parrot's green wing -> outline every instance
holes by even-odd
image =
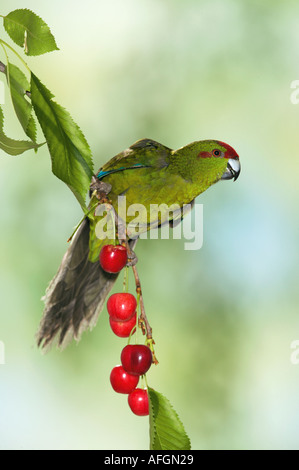
[[[113,158],[101,168],[96,175],[98,179],[102,180],[112,186],[109,196],[117,213],[118,211],[118,196],[126,196],[126,208],[134,207],[138,213],[137,204],[140,208],[137,233],[141,233],[176,218],[181,219],[181,208],[185,199],[185,190],[186,182],[182,176],[173,171],[169,171],[173,150],[151,139],[141,139]],[[102,244],[92,233],[90,239],[90,260],[96,261]],[[126,217],[128,235],[135,238],[136,234],[135,228],[136,220],[132,213]],[[178,201],[174,212],[167,207],[172,205],[173,201]],[[99,219],[93,221],[92,226],[96,225]]]
[[[106,176],[117,172],[134,169],[149,168],[153,168],[160,169],[168,166],[169,162],[169,156],[172,150],[165,146],[151,139],[141,139],[133,144],[127,149],[123,151],[114,157],[108,162],[97,172],[96,176],[100,179]]]

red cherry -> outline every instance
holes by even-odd
[[[129,373],[135,375],[142,375],[146,373],[150,367],[152,363],[152,353],[149,347],[144,345],[136,344],[134,345],[128,345],[123,348],[121,355],[121,361],[124,369]]]
[[[137,304],[136,298],[132,294],[128,293],[115,293],[108,298],[107,305],[107,309],[110,316],[112,320],[117,321],[126,321],[130,319],[134,314],[136,312]]]
[[[120,272],[122,268],[126,265],[127,261],[127,251],[125,246],[119,245],[105,245],[101,250],[99,258],[101,266],[103,270],[109,273],[116,273]]]
[[[135,315],[134,313],[132,318],[127,321],[117,321],[113,320],[110,316],[109,320],[112,331],[119,337],[126,338],[124,337],[129,337],[132,330],[136,325],[136,317],[137,315],[135,311]]]
[[[118,365],[113,368],[110,375],[110,381],[113,389],[118,393],[128,394],[133,391],[136,387],[140,378],[130,374],[125,371],[121,365]]]
[[[147,391],[146,389],[137,388],[131,392],[128,397],[128,402],[131,409],[133,413],[139,416],[145,416],[149,415],[149,403]]]

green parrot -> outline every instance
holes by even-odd
[[[143,230],[148,230],[166,223],[173,225],[177,223],[175,214],[168,211],[154,214],[157,220],[148,219],[151,204],[170,206],[175,203],[181,208],[187,204],[193,204],[195,198],[219,180],[237,179],[240,173],[239,156],[233,148],[222,141],[212,140],[197,141],[176,150],[171,149],[151,139],[141,139],[106,163],[92,178],[90,208],[99,203],[98,194],[103,190],[116,212],[118,213],[118,196],[125,196],[127,208],[133,204],[143,204],[147,214],[142,222]],[[75,234],[56,275],[50,283],[44,296],[45,306],[37,336],[37,343],[43,347],[51,345],[54,339],[58,338],[58,345],[64,347],[72,338],[79,339],[83,331],[94,326],[103,307],[106,298],[117,278],[118,274],[110,274],[102,270],[98,258],[102,246],[110,240],[96,238],[96,226],[103,215],[97,216],[92,209]],[[129,239],[129,246],[133,251],[137,240],[136,235],[134,239]],[[134,216],[126,216],[125,222],[128,228]]]

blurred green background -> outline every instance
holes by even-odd
[[[32,1],[2,0],[0,13],[4,15],[17,8],[31,8],[49,24],[61,50],[44,56],[26,59],[32,69],[55,95],[58,102],[67,108],[84,132],[93,151],[96,168],[139,138],[150,137],[174,149],[196,140],[214,138],[228,142],[240,155],[242,171],[238,182],[221,182],[197,199],[204,204],[204,245],[200,251],[184,251],[184,240],[144,240],[138,245],[139,267],[148,315],[153,329],[159,365],[148,372],[148,384],[167,396],[179,414],[191,439],[193,449],[299,449],[299,366],[290,363],[291,341],[299,339],[298,286],[299,107],[290,102],[291,82],[299,77],[299,2],[211,0],[159,1],[140,0]],[[148,449],[148,419],[135,417],[129,410],[125,396],[113,393],[109,381],[110,369],[119,362],[121,348],[127,343],[111,334],[105,310],[94,329],[62,352],[54,349],[45,356],[37,349],[34,338],[43,308],[41,298],[67,247],[66,239],[81,216],[80,207],[67,187],[53,176],[46,147],[36,154],[29,152],[18,158],[0,154],[1,243],[0,276],[1,301],[0,340],[4,342],[6,364],[0,366],[0,449]],[[6,91],[6,132],[12,137],[24,138],[14,118]],[[1,25],[1,38],[9,40]]]

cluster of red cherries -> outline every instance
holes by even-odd
[[[112,387],[117,393],[128,394],[128,403],[133,413],[139,416],[145,416],[149,414],[149,403],[147,389],[141,388],[137,388],[140,376],[143,376],[149,369],[153,360],[151,349],[147,345],[137,344],[129,344],[123,348],[121,355],[121,365],[118,365],[113,368],[110,375],[110,380]],[[137,303],[136,298],[132,294],[123,292],[124,293],[116,293],[110,296],[107,302],[107,308],[109,315],[109,320],[112,331],[118,336],[123,338],[131,336],[136,328],[137,316]],[[126,266],[127,260],[127,250],[125,246],[119,245],[105,245],[100,252],[100,263],[103,270],[110,273],[118,273]]]

